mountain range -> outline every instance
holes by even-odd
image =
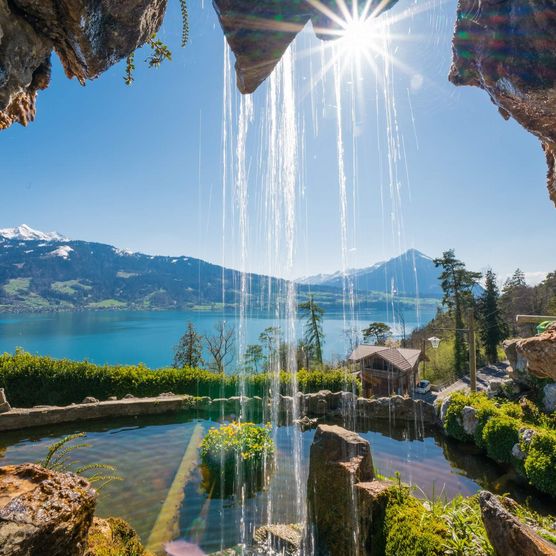
[[[149,255],[116,248],[110,245],[69,239],[55,232],[42,232],[23,225],[15,228],[0,229],[0,312],[13,312],[100,309],[137,309],[146,310],[179,309],[208,310],[237,306],[240,298],[241,275],[238,271],[187,256],[174,257]],[[417,251],[410,251],[402,256],[369,268],[352,272],[358,289],[357,304],[359,309],[383,309],[391,300],[391,294],[395,289],[397,303],[408,307],[415,306],[415,293],[420,292],[420,303],[436,305],[437,299],[422,299],[426,297],[437,297],[439,290],[435,283],[438,274],[431,271],[432,260]],[[342,308],[342,278],[336,275],[303,279],[297,286],[298,295],[301,300],[311,293],[326,310],[338,310]],[[250,310],[262,310],[271,306],[286,289],[284,280],[257,274],[247,274]],[[413,286],[416,275],[419,289]]]
[[[440,297],[442,293],[439,278],[441,270],[436,267],[432,258],[415,249],[410,249],[399,256],[386,261],[380,262],[368,267],[359,269],[351,269],[346,272],[346,276],[351,280],[356,291],[378,291],[393,294],[404,297]],[[333,274],[321,274],[307,277],[297,280],[300,284],[343,288],[344,276],[340,271]]]

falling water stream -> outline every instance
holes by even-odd
[[[297,322],[297,291],[293,281],[297,236],[306,179],[305,113],[298,108],[301,102],[296,93],[310,94],[311,133],[317,138],[326,127],[323,122],[332,106],[335,120],[341,269],[346,353],[358,343],[356,285],[349,271],[350,253],[356,248],[359,189],[364,180],[360,178],[359,158],[365,147],[361,145],[358,132],[361,73],[360,60],[352,59],[346,64],[342,43],[324,45],[308,50],[311,86],[307,92],[298,84],[295,69],[296,47],[292,45],[265,84],[253,95],[242,96],[235,91],[230,52],[225,42],[222,147],[223,177],[223,246],[230,235],[238,247],[240,290],[237,364],[240,371],[240,394],[243,400],[247,394],[243,358],[247,347],[245,329],[253,294],[266,298],[257,300],[284,328],[281,338],[287,348],[286,360],[276,355],[268,360],[272,383],[267,416],[277,440],[278,423],[290,425],[300,416],[295,378],[286,397],[280,391],[280,371],[285,369],[296,377],[296,346],[300,333]],[[399,129],[394,82],[394,63],[388,55],[373,55],[371,60],[376,86],[376,131],[379,166],[377,170],[380,184],[379,202],[383,208],[383,238],[388,232],[399,251],[404,243],[402,192],[408,181],[404,141]],[[285,500],[294,501],[288,522],[304,524],[306,519],[306,478],[302,471],[302,434],[298,427],[288,426],[293,451],[288,459],[275,457],[268,467],[289,466],[296,481],[288,491],[272,490],[268,493],[265,520],[267,524],[275,523]],[[267,276],[284,276],[290,280],[268,279],[266,287],[250,292],[250,276],[247,271],[253,244],[264,254]],[[238,527],[243,547],[249,546],[254,525],[247,522],[245,491],[241,483],[243,472],[238,462],[237,474],[239,487],[234,501],[242,507]],[[391,38],[387,15],[382,18],[376,51],[383,53],[391,51]],[[389,300],[390,322],[399,323],[396,284],[392,283]],[[350,428],[355,425],[355,408],[353,404],[343,406],[343,423]],[[248,407],[242,402],[238,420],[249,420]],[[422,431],[423,427],[416,416],[415,429]],[[223,284],[223,303],[227,300]],[[354,525],[354,541],[358,533]]]

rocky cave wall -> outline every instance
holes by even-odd
[[[111,66],[126,57],[142,44],[160,28],[168,0],[0,0],[0,129],[4,129],[15,123],[26,125],[35,118],[37,91],[48,87],[50,81],[51,55],[53,51],[59,56],[67,76],[77,78],[82,84],[88,79],[94,79]]]
[[[453,84],[476,86],[485,90],[496,105],[504,118],[512,117],[540,139],[548,164],[548,188],[550,197],[556,205],[556,0],[459,0],[453,43],[453,62],[449,78]]]

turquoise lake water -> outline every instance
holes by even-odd
[[[136,364],[141,362],[153,369],[171,365],[173,348],[183,333],[187,323],[191,320],[200,334],[211,334],[217,322],[224,320],[237,328],[238,320],[235,315],[211,312],[192,312],[178,311],[158,312],[136,311],[97,311],[89,312],[0,315],[0,353],[11,352],[20,347],[32,353],[79,360],[86,359],[99,364]],[[325,338],[324,355],[327,360],[344,358],[348,350],[346,339],[346,325],[342,315],[325,315],[324,326]],[[269,326],[280,326],[281,322],[262,314],[249,317],[246,322],[246,343],[256,343],[261,332]],[[361,329],[373,321],[383,321],[395,326],[389,315],[384,312],[375,311],[360,314],[355,327]],[[408,311],[405,315],[407,333],[417,325],[427,323],[435,314],[422,311],[420,315]],[[297,322],[298,335],[302,334],[303,322]]]

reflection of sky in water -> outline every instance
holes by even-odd
[[[231,325],[236,321],[235,316],[216,313],[166,311],[162,312],[116,311],[68,313],[2,316],[0,320],[0,353],[14,351],[16,347],[21,347],[32,353],[79,360],[86,358],[95,363],[134,364],[142,362],[153,369],[171,364],[173,348],[184,331],[188,321],[193,321],[200,334],[213,333],[215,323],[225,318]],[[326,335],[325,356],[329,358],[345,354],[346,348],[345,344],[344,321],[341,315],[327,314],[324,323],[324,330]],[[276,325],[276,321],[267,317],[254,315],[246,321],[246,343],[256,343],[260,333],[267,327]],[[359,328],[363,328],[372,320],[390,320],[384,312],[376,311],[360,316]],[[417,324],[415,315],[408,311],[406,315],[408,332]],[[434,315],[421,314],[421,319],[428,320]]]
[[[210,421],[191,420],[160,416],[147,418],[81,424],[56,427],[48,434],[41,430],[3,433],[0,442],[0,465],[39,460],[56,438],[84,429],[92,447],[78,453],[82,463],[101,462],[116,465],[124,481],[111,483],[101,494],[97,511],[102,516],[117,515],[128,520],[138,531],[144,540],[148,537],[164,501],[196,424],[201,424],[204,430],[215,424]],[[454,443],[447,444],[439,437],[430,436],[421,440],[395,440],[380,431],[359,433],[370,441],[375,466],[381,474],[392,477],[397,470],[404,480],[421,488],[428,496],[441,493],[450,498],[458,494],[472,494],[483,486],[522,498],[530,491],[505,478],[503,470],[484,457],[472,454]],[[185,488],[185,495],[180,518],[180,531],[183,538],[196,541],[208,552],[236,544],[240,540],[238,534],[241,511],[231,500],[209,500],[202,489],[200,468],[196,467]],[[247,500],[244,510],[247,538],[251,537],[254,528],[267,520],[269,496],[272,501],[271,521],[290,523],[296,518],[292,453],[292,428],[280,427],[277,432],[277,446],[278,462],[267,491]],[[308,454],[315,431],[306,431],[303,435],[303,474],[307,472]],[[395,430],[395,438],[412,438],[412,425],[405,430]],[[380,429],[387,433],[388,425],[383,424]]]

